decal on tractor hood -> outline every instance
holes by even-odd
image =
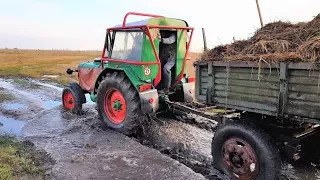
[[[144,73],[147,77],[148,76],[151,74],[151,69],[147,66],[144,71]]]

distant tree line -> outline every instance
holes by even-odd
[[[78,50],[64,49],[50,49],[53,51],[75,51],[82,52],[86,52],[91,51],[89,52],[96,51],[100,52],[102,50],[91,49],[93,50]],[[46,49],[28,49],[31,50],[48,50]],[[18,50],[18,49],[16,46],[15,48],[11,48],[14,50]],[[9,49],[11,49],[7,47],[3,48],[7,50]],[[26,50],[28,50],[27,48]]]

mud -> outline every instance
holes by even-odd
[[[156,150],[142,145],[138,142],[131,138],[107,128],[99,119],[93,103],[84,104],[84,111],[83,115],[79,116],[64,111],[61,106],[61,103],[48,107],[45,102],[55,101],[59,101],[62,88],[50,85],[42,86],[36,89],[24,89],[8,81],[1,80],[2,87],[8,92],[14,93],[16,97],[13,101],[6,101],[1,104],[0,117],[15,119],[16,118],[22,119],[25,123],[21,133],[24,140],[34,143],[37,148],[45,150],[55,162],[50,172],[51,179],[205,179],[201,174],[196,173],[186,166],[173,159],[162,154]],[[19,108],[8,109],[8,103],[15,104],[15,103],[22,104]],[[32,110],[36,113],[27,113]]]
[[[151,147],[158,150],[162,153],[174,159],[175,159],[189,167],[194,171],[203,175],[208,179],[214,180],[219,179],[230,179],[212,167],[211,164],[212,159],[211,152],[211,144],[212,138],[215,134],[210,130],[202,129],[197,127],[194,123],[187,123],[164,117],[160,119],[150,118],[148,122],[144,124],[140,127],[141,129],[138,133],[134,135],[134,138],[137,138],[141,144]],[[198,117],[194,118],[194,122],[200,121],[201,123],[202,119]]]
[[[217,179],[222,180],[229,179],[229,178],[212,167],[211,164],[212,159],[211,152],[211,142],[214,135],[214,131],[207,130],[197,127],[197,125],[184,123],[171,119],[163,119],[153,120],[143,125],[143,128],[135,136],[140,142],[140,143],[156,149],[174,159],[175,159],[191,168],[196,172],[203,174],[208,179],[213,180]],[[301,159],[295,162],[290,162],[282,161],[282,168],[279,180],[320,180],[320,147],[319,136],[315,136],[306,141],[302,141],[303,152],[301,154]],[[209,120],[197,116],[193,116],[196,121],[200,122]]]
[[[107,177],[110,179],[204,179],[201,175],[195,173],[185,166],[163,155],[159,152],[141,145],[130,138],[106,128],[98,119],[94,109],[88,110],[85,114],[74,119],[74,115],[67,113],[60,114],[64,111],[58,107],[39,115],[36,120],[25,125],[24,132],[26,138],[34,142],[36,146],[44,148],[57,162],[52,171],[52,175],[53,179],[70,179],[74,178],[85,179],[104,179]],[[35,130],[34,126],[41,127]]]
[[[86,96],[88,103],[84,104],[83,115],[75,115],[63,110],[61,104],[61,95],[62,87],[57,84],[29,79],[25,79],[28,83],[17,84],[8,79],[0,79],[1,90],[14,94],[15,99],[6,101],[0,103],[0,129],[10,134],[16,135],[25,140],[34,144],[37,149],[43,149],[54,162],[48,171],[51,179],[177,179],[229,179],[211,166],[211,142],[216,126],[216,122],[209,122],[205,119],[194,116],[188,117],[188,122],[184,123],[169,117],[158,119],[151,119],[141,127],[140,133],[129,137],[111,130],[100,121],[94,103]],[[319,154],[309,153],[316,152],[315,148],[320,146],[311,141],[306,143],[310,150],[305,152],[309,156],[302,161],[292,163],[284,162],[280,180],[293,179],[319,179],[319,170],[320,160],[318,160]],[[203,126],[196,125],[202,122]],[[43,162],[47,161],[44,157]]]

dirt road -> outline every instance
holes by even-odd
[[[175,160],[163,155],[158,151],[144,146],[130,138],[103,127],[103,125],[98,118],[92,103],[85,106],[85,114],[81,116],[76,116],[67,112],[64,112],[59,101],[60,92],[60,88],[47,87],[35,84],[29,84],[30,80],[17,83],[13,81],[5,81],[1,79],[1,88],[8,93],[14,94],[15,98],[9,102],[1,103],[1,121],[3,125],[2,129],[3,133],[13,133],[17,135],[22,135],[25,139],[30,140],[38,147],[44,149],[56,162],[52,169],[51,175],[53,179],[191,179],[205,179],[202,175],[194,172],[189,168]]]
[[[152,126],[157,128],[134,137],[127,137],[108,128],[99,120],[94,103],[87,98],[88,102],[84,106],[84,114],[79,116],[64,111],[61,106],[61,93],[62,89],[59,85],[30,79],[0,79],[0,94],[14,95],[14,98],[4,98],[0,103],[0,134],[8,133],[16,135],[24,140],[30,140],[37,147],[46,151],[55,161],[50,174],[52,179],[153,179],[157,180],[164,179],[229,179],[210,167],[211,158],[210,151],[211,142],[214,132],[201,129],[195,126],[182,123],[172,119],[163,119],[164,123],[154,121]],[[289,164],[284,162],[281,179],[320,179],[319,163],[315,160],[302,163]]]

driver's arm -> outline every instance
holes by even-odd
[[[174,34],[173,33],[170,37],[166,38],[161,38],[161,42],[165,44],[171,44],[175,42],[176,40],[176,38]]]

